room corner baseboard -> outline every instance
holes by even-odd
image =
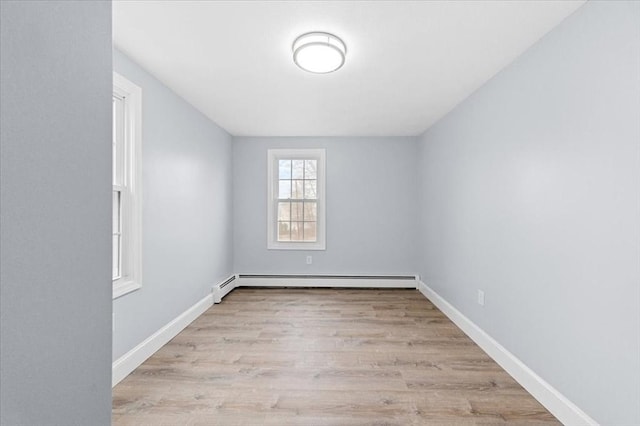
[[[213,305],[213,296],[209,294],[159,330],[112,363],[112,387],[116,385],[156,352],[178,334],[192,322]]]
[[[599,424],[562,394],[548,383],[472,321],[423,282],[419,281],[417,289],[439,309],[506,371],[559,420],[566,425],[581,425],[596,426]]]

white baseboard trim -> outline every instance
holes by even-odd
[[[202,299],[135,347],[118,359],[112,363],[112,387],[116,385],[173,338],[214,304],[212,295],[208,295]]]
[[[348,275],[268,275],[246,274],[238,274],[235,283],[235,287],[300,287],[304,288],[315,287],[358,288],[406,288],[417,289],[417,284],[416,276],[384,276]]]
[[[519,359],[453,306],[422,281],[418,281],[418,290],[440,310],[505,370],[561,422],[566,425],[579,425],[598,426],[598,423],[589,416],[557,390],[539,376]]]

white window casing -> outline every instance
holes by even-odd
[[[268,149],[267,224],[267,248],[278,250],[326,250],[326,157],[324,149]]]
[[[113,136],[113,225],[112,252],[113,266],[112,271],[114,299],[136,290],[142,287],[142,146],[142,125],[141,88],[114,71],[113,76],[113,109],[114,115]]]

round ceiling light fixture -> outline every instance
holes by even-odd
[[[310,32],[302,35],[296,38],[292,46],[293,54],[293,59],[297,66],[306,71],[321,74],[330,73],[335,71],[342,67],[345,61],[346,51],[346,45],[341,39],[332,34],[324,32]]]

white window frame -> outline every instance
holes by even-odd
[[[124,105],[123,178],[122,185],[113,185],[113,189],[121,192],[121,261],[120,265],[121,273],[119,278],[113,280],[113,300],[134,291],[142,287],[142,146],[142,89],[118,73],[113,72],[113,95],[123,99]]]
[[[268,201],[267,212],[267,248],[279,250],[326,250],[326,187],[325,183],[326,158],[325,149],[268,149],[268,180],[267,197]],[[317,204],[316,241],[277,241],[277,213],[278,191],[278,163],[280,159],[317,160]]]

